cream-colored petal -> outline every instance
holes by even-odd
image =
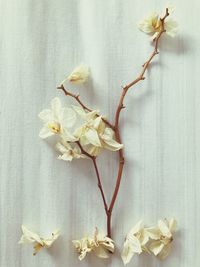
[[[70,133],[67,129],[64,129],[62,133],[62,138],[67,142],[73,142],[78,141],[79,138],[75,136],[75,135]]]
[[[22,226],[22,230],[23,234],[19,242],[19,244],[28,243],[32,243],[37,242],[41,244],[42,246],[43,244],[43,243],[41,239],[38,234],[35,233],[31,231],[23,225]]]
[[[82,126],[80,127],[76,129],[75,128],[74,134],[73,134],[75,138],[79,139],[83,137],[85,132],[86,128],[85,126]]]
[[[87,82],[89,75],[89,69],[86,65],[82,64],[80,66],[76,67],[68,77],[69,78],[67,78],[69,82],[76,84],[81,84]]]
[[[161,234],[159,229],[156,225],[156,227],[152,227],[146,228],[146,232],[147,231],[150,238],[154,240],[156,240],[160,239],[160,234]]]
[[[85,237],[79,240],[73,240],[72,242],[74,246],[79,254],[79,259],[80,261],[84,259],[87,254],[88,253],[92,251],[92,240],[87,237]]]
[[[59,154],[58,159],[66,161],[72,161],[73,160],[73,156],[69,153],[64,153],[66,154],[60,155]]]
[[[50,121],[52,121],[53,117],[52,112],[53,111],[49,109],[45,109],[41,111],[38,115],[39,118],[46,123]]]
[[[74,110],[70,108],[63,108],[62,111],[62,124],[63,128],[69,128],[73,127],[76,122],[76,114]]]
[[[112,151],[116,151],[122,149],[123,147],[123,145],[118,143],[118,142],[114,140],[114,134],[113,130],[107,127],[104,132],[105,133],[101,135],[101,138],[104,142],[103,146],[108,149]]]
[[[51,108],[55,118],[58,119],[60,115],[61,109],[61,102],[59,98],[57,97],[56,97],[52,99],[51,102]]]
[[[94,248],[94,252],[97,257],[102,258],[109,258],[109,256],[108,252],[104,247],[100,245],[100,246]]]
[[[101,147],[101,143],[97,133],[95,129],[89,129],[85,134],[85,136],[92,145],[99,147]]]
[[[144,225],[144,224],[142,220],[140,220],[130,231],[128,235],[128,236],[131,235],[131,236],[137,233],[143,229]]]
[[[148,15],[145,19],[141,20],[138,24],[138,28],[142,31],[148,34],[150,33],[154,33],[155,32],[155,28],[158,20],[159,18],[158,14],[155,12],[151,13],[153,14]]]
[[[97,156],[101,153],[102,149],[101,147],[98,147],[91,145],[89,149],[87,149],[87,151],[90,155],[95,156]]]
[[[140,240],[141,246],[145,246],[149,240],[149,235],[148,231],[144,228],[141,232],[141,235],[139,239]]]
[[[86,135],[85,137],[84,135],[80,137],[80,142],[82,146],[82,147],[90,145],[90,143],[86,137]],[[86,150],[88,149],[86,148],[85,148]]]
[[[177,35],[178,31],[178,25],[177,21],[176,21],[173,19],[169,18],[165,23],[165,27],[166,33],[167,34],[172,37],[176,37],[174,36]]]
[[[96,130],[98,130],[99,127],[101,123],[103,123],[101,116],[98,116],[95,120],[94,118],[93,125]]]
[[[90,123],[90,121],[95,119],[99,112],[98,110],[94,110],[92,111],[87,113],[85,117],[86,121],[89,121]]]
[[[134,252],[139,254],[142,253],[142,247],[140,242],[138,238],[133,235],[134,236],[130,236],[128,235],[127,239],[131,244]]]
[[[156,256],[161,252],[165,245],[159,240],[157,240],[152,242],[151,242],[149,246],[148,247],[151,252]]]
[[[124,244],[123,249],[121,255],[124,265],[128,264],[132,258],[134,254],[134,252],[132,244],[131,244],[127,239]]]
[[[43,242],[46,248],[48,248],[52,246],[52,245],[55,241],[60,235],[60,231],[58,230],[56,230],[52,232],[52,234],[50,238],[43,239]]]
[[[165,236],[169,238],[173,235],[171,233],[168,226],[168,222],[165,220],[166,221],[160,220],[158,222],[158,227],[163,236]]]
[[[63,154],[67,152],[69,148],[71,148],[70,144],[69,147],[66,147],[66,145],[63,145],[63,144],[59,142],[59,143],[56,144],[56,149]]]
[[[172,217],[169,221],[169,229],[171,233],[175,232],[177,228],[177,221],[173,218]]]
[[[40,131],[39,133],[39,137],[43,139],[44,139],[53,135],[55,134],[49,129],[49,126],[48,128],[46,124]]]
[[[169,254],[171,250],[171,244],[167,244],[169,245],[164,246],[160,253],[158,254],[158,258],[162,260],[164,260]]]
[[[113,151],[117,151],[123,148],[123,144],[118,143],[118,142],[113,139],[108,139],[106,140],[103,135],[102,138],[103,140],[104,144],[103,142],[103,147],[109,150]]]
[[[84,119],[85,119],[86,113],[86,112],[83,108],[78,106],[72,105],[72,107],[78,115]]]

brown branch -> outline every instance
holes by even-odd
[[[101,194],[103,201],[106,214],[107,215],[108,208],[104,193],[103,188],[101,181],[101,180],[98,169],[96,161],[96,159],[94,156],[92,159],[96,174],[98,181],[98,186],[101,193]]]
[[[124,107],[124,99],[128,91],[132,86],[145,79],[144,75],[151,62],[156,55],[159,54],[158,49],[159,41],[162,35],[165,31],[164,24],[165,20],[169,15],[168,9],[166,9],[166,12],[164,17],[160,19],[161,25],[161,29],[157,36],[154,40],[155,43],[153,52],[152,53],[148,59],[143,65],[142,71],[140,73],[137,78],[130,83],[126,85],[123,89],[118,106],[116,111],[115,118],[115,127],[116,141],[120,142],[121,144],[121,139],[119,127],[119,120],[121,111]],[[111,215],[117,197],[121,181],[123,170],[124,162],[124,156],[122,148],[119,152],[119,162],[118,173],[115,187],[111,201],[108,211]],[[108,222],[106,223],[110,224],[112,223]]]
[[[80,94],[76,95],[70,92],[64,88],[63,84],[62,84],[58,87],[56,88],[59,89],[63,91],[66,96],[69,96],[75,99],[81,107],[85,110],[89,112],[93,111],[85,105],[83,103],[80,99],[80,95],[78,95]],[[102,119],[104,122],[105,123],[111,128],[114,130],[115,129],[114,127],[107,119],[103,118]],[[99,116],[98,114],[97,116]]]
[[[91,155],[85,151],[83,147],[82,146],[79,141],[76,141],[76,142],[80,149],[82,154],[86,155],[88,157],[92,160],[95,170],[96,176],[97,176],[98,186],[99,189],[101,194],[104,206],[107,218],[109,216],[108,213],[108,208],[104,192],[102,184],[101,179],[98,168],[96,161],[96,157]]]
[[[86,152],[82,146],[79,141],[76,141],[76,143],[79,147],[81,151],[81,153],[85,155],[91,159],[95,158],[95,157],[91,155],[87,152]]]

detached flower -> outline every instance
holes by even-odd
[[[69,83],[78,84],[82,84],[86,82],[87,82],[89,75],[89,69],[85,64],[84,66],[83,64],[75,68],[69,76],[60,83],[63,84],[67,81],[71,82]]]
[[[87,254],[88,253],[92,251],[93,245],[93,240],[87,236],[79,240],[73,240],[72,242],[75,248],[79,254],[79,259],[80,261],[84,259]]]
[[[93,249],[95,254],[100,258],[109,258],[110,253],[113,253],[114,251],[114,242],[111,238],[107,237],[104,233],[100,231],[96,228],[96,230],[94,236],[94,247]]]
[[[72,159],[77,158],[75,159],[85,158],[85,155],[81,153],[81,151],[79,147],[74,144],[72,148],[72,146],[71,144],[62,140],[62,142],[57,143],[56,147],[58,150],[63,155],[59,155],[58,158],[59,159],[66,161],[72,161]]]
[[[40,112],[38,116],[44,123],[44,125],[39,134],[39,136],[43,139],[53,135],[59,134],[63,136],[64,136],[66,141],[74,141],[76,140],[74,136],[70,133],[68,129],[69,129],[74,126],[74,125],[76,121],[76,114],[72,108],[63,108],[61,105],[60,99],[57,97],[51,101],[51,109],[46,109]]]
[[[120,150],[123,146],[124,145],[118,143],[114,138],[114,133],[112,129],[108,127],[106,127],[106,125],[102,119],[102,117],[98,115],[98,111],[96,110],[89,112],[87,112],[83,109],[79,107],[75,106],[73,106],[74,110],[79,114],[81,118],[85,121],[83,125],[75,131],[74,135],[78,138],[83,146],[86,146],[91,145],[88,151],[90,154],[95,156],[99,154],[102,148],[109,149],[107,150],[115,151]]]
[[[124,265],[128,264],[134,255],[135,254],[140,254],[144,251],[148,252],[146,245],[149,240],[149,235],[148,231],[144,227],[143,221],[140,221],[131,229],[126,238],[121,256],[123,261]]]
[[[173,239],[173,234],[175,231],[177,223],[175,219],[173,218],[168,221],[167,219],[158,221],[158,226],[156,227],[149,228],[148,231],[150,232],[151,238],[152,239],[156,241],[152,241],[149,246],[149,250],[156,256],[161,259],[165,259],[169,254],[170,252]]]
[[[29,244],[33,243],[34,247],[33,245],[34,250],[33,255],[35,255],[43,248],[49,248],[59,236],[59,230],[53,231],[51,237],[45,239],[41,237],[37,234],[29,230],[23,225],[22,226],[22,230],[23,234],[19,242],[17,243],[22,244]]]
[[[72,241],[74,246],[79,254],[79,260],[83,260],[87,254],[87,253],[94,252],[97,257],[102,258],[108,258],[110,252],[113,253],[114,251],[114,241],[106,236],[103,232],[98,232],[100,231],[96,228],[93,239],[87,236],[79,240],[74,240]]]
[[[159,14],[156,12],[154,12],[142,20],[138,23],[138,28],[142,31],[147,34],[151,34],[153,40],[157,37],[161,30],[161,22]],[[167,17],[165,20],[164,25],[165,31],[166,29],[166,34],[167,34],[172,37],[173,37],[177,34],[178,30],[178,23],[174,20],[170,18]],[[172,8],[170,8],[169,11],[170,13],[172,10]]]

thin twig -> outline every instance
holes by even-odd
[[[130,83],[126,85],[123,89],[118,106],[116,111],[115,118],[115,127],[116,141],[120,143],[121,143],[121,139],[119,127],[119,120],[121,111],[124,107],[124,99],[128,91],[132,86],[145,79],[144,75],[147,69],[154,57],[158,54],[159,54],[158,49],[159,41],[162,35],[165,31],[164,24],[165,20],[169,15],[168,9],[166,9],[166,12],[164,17],[160,19],[161,23],[161,29],[154,41],[155,43],[154,49],[152,53],[149,58],[143,65],[142,71],[140,73],[137,78]],[[115,187],[111,201],[108,211],[111,214],[117,197],[121,181],[123,171],[124,161],[125,163],[124,156],[122,148],[119,152],[119,162],[118,173]],[[108,224],[110,224],[109,221]]]
[[[62,84],[58,87],[56,88],[59,89],[63,91],[66,96],[69,96],[75,99],[81,107],[85,110],[89,112],[93,111],[84,104],[83,103],[80,99],[80,95],[79,94],[77,95],[74,94],[65,89],[63,84]],[[103,118],[102,119],[104,122],[105,123],[111,128],[114,130],[115,129],[114,127],[107,119]]]
[[[101,194],[104,206],[107,217],[108,215],[108,208],[104,192],[102,184],[101,179],[98,168],[96,160],[96,157],[91,155],[85,151],[83,147],[82,146],[79,141],[76,141],[76,142],[80,149],[82,154],[86,155],[88,157],[92,160],[95,170],[96,176],[97,176],[98,184],[99,189]]]
[[[106,214],[107,215],[108,208],[104,193],[103,188],[101,181],[101,180],[98,169],[96,161],[96,159],[94,156],[92,159],[96,174],[98,181],[98,186],[101,193],[101,194],[103,201]]]

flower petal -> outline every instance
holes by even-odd
[[[169,18],[171,19],[169,19],[165,22],[165,26],[166,34],[167,34],[172,37],[176,37],[175,36],[178,32],[178,22],[173,19]]]
[[[44,139],[50,136],[54,135],[54,134],[46,125],[40,130],[39,135],[39,137],[43,139]]]
[[[154,241],[148,246],[150,247],[148,247],[151,252],[156,256],[161,252],[165,245],[159,240],[155,241]]]
[[[132,258],[134,254],[133,247],[131,243],[127,240],[126,240],[124,244],[124,245],[121,255],[124,265],[128,264]]]
[[[38,117],[46,123],[52,120],[53,116],[52,115],[52,110],[48,109],[45,109],[41,111],[38,115]]]
[[[37,242],[41,244],[42,246],[43,244],[43,243],[41,239],[38,234],[35,233],[26,228],[23,224],[22,226],[22,230],[23,234],[19,242],[19,244],[28,243],[32,243]]]
[[[110,140],[106,140],[103,138],[102,138],[104,142],[103,147],[109,150],[113,151],[117,151],[123,148],[123,144],[121,144],[116,141],[112,139]]]
[[[156,240],[160,239],[160,231],[158,227],[156,226],[157,227],[153,227],[145,228],[148,233],[149,237],[154,240]]]
[[[97,133],[95,129],[89,129],[85,134],[85,136],[92,145],[99,147],[101,147],[101,143]]]
[[[65,128],[69,128],[73,127],[76,121],[76,114],[73,109],[69,108],[63,108],[62,113],[62,126]]]
[[[127,238],[131,244],[132,246],[132,250],[133,248],[134,253],[138,253],[138,254],[142,253],[142,247],[140,242],[138,238],[133,235],[134,236],[128,236]]]
[[[66,161],[72,161],[73,160],[73,156],[69,154],[65,153],[66,154],[60,155],[59,154],[58,159]]]
[[[72,105],[72,107],[78,115],[84,119],[85,119],[86,113],[86,111],[82,108],[81,107]]]
[[[131,236],[139,232],[143,229],[144,225],[143,221],[141,219],[130,231],[128,235],[128,236],[131,235]]]
[[[91,145],[89,149],[87,149],[87,151],[90,155],[94,156],[98,156],[102,150],[102,148],[100,147],[98,147]]]
[[[160,220],[158,222],[158,226],[160,230],[160,232],[163,234],[161,235],[168,237],[169,239],[172,235],[170,231],[166,221]]]
[[[81,64],[80,66],[76,67],[68,77],[69,78],[67,78],[69,82],[76,84],[80,84],[84,83],[88,80],[89,74],[89,68],[85,65]]]
[[[158,254],[158,258],[162,260],[164,260],[169,254],[171,250],[171,244],[167,244],[169,245],[164,246],[160,253]]]
[[[171,233],[175,232],[177,227],[177,221],[173,218],[171,218],[169,222],[169,229]]]
[[[102,258],[108,258],[109,256],[108,251],[106,251],[106,250],[103,246],[99,245],[98,247],[95,247],[94,252],[97,257]]]
[[[58,230],[54,230],[56,231],[52,232],[52,236],[49,238],[43,239],[43,242],[46,248],[49,248],[59,236],[60,235],[60,231]]]
[[[51,104],[51,108],[54,115],[56,119],[58,119],[61,111],[61,102],[59,98],[57,97],[56,97],[52,99]]]
[[[152,13],[138,23],[138,28],[142,31],[148,34],[150,33],[154,33],[155,31],[155,27],[159,18],[158,14],[156,12],[152,12]]]

